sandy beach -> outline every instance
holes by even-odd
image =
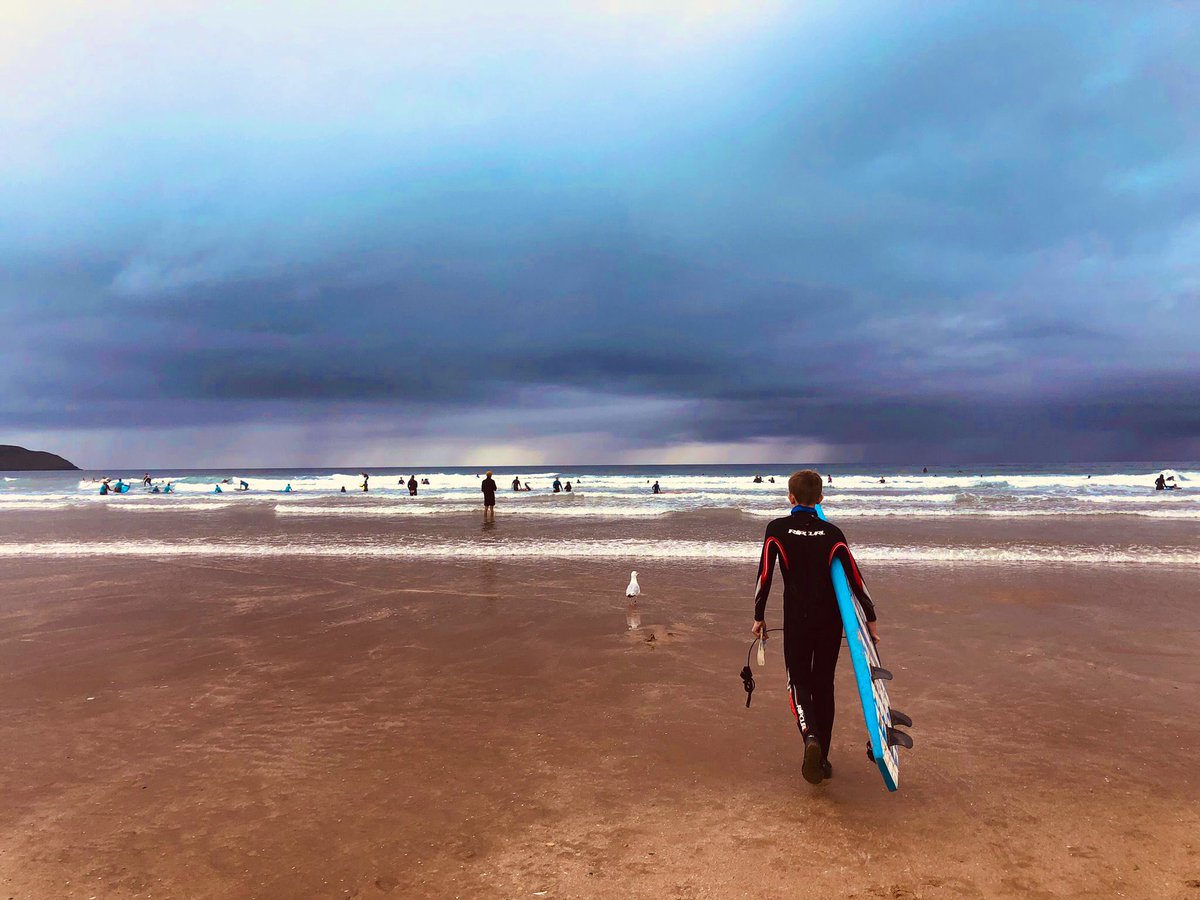
[[[832,780],[815,789],[799,777],[799,742],[784,693],[781,654],[772,647],[749,710],[738,675],[749,642],[751,568],[727,563],[638,563],[643,589],[633,629],[623,590],[628,568],[608,561],[494,560],[107,558],[5,559],[0,605],[0,778],[0,886],[7,897],[1016,897],[1200,897],[1200,815],[1194,754],[1200,742],[1200,618],[1194,570],[1127,566],[871,565],[865,570],[879,603],[885,661],[896,671],[892,701],[916,720],[898,794],[889,795],[863,752],[864,734],[848,665],[840,666]],[[86,515],[6,517],[7,541],[90,530]],[[198,516],[121,516],[121,538],[135,542],[154,531],[196,532]],[[348,524],[307,523],[333,540]],[[437,527],[478,531],[475,520]]]

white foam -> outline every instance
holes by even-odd
[[[418,543],[357,543],[332,541],[325,543],[264,542],[251,544],[195,540],[189,541],[0,543],[0,558],[151,558],[202,557],[212,559],[288,557],[410,559],[488,559],[493,560],[534,559],[708,561],[753,564],[761,550],[758,542],[601,540],[591,541],[507,541],[501,542],[449,541]],[[1144,546],[1100,547],[1032,545],[997,547],[859,545],[854,552],[859,561],[895,564],[1111,565],[1200,566],[1200,552],[1190,548],[1165,548]]]
[[[456,508],[450,505],[434,506],[414,503],[392,505],[356,506],[294,507],[278,504],[274,507],[276,515],[314,518],[337,517],[392,517],[450,515],[459,516],[469,514],[469,508],[463,503]],[[650,518],[676,511],[668,508],[621,507],[600,505],[550,508],[543,506],[519,506],[506,504],[503,508],[504,516],[561,518],[584,517]]]

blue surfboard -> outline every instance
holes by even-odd
[[[911,739],[905,734],[894,729],[893,716],[885,683],[892,675],[882,667],[868,629],[865,615],[851,587],[841,559],[834,558],[830,567],[833,584],[852,661],[857,688],[869,740],[869,756],[877,765],[889,791],[897,791],[899,784],[898,744],[911,746]],[[828,521],[820,505],[815,510],[822,520]],[[911,721],[904,715],[903,723],[911,726]]]

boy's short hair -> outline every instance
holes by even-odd
[[[802,470],[793,473],[788,479],[788,489],[799,505],[814,506],[821,501],[823,494],[823,488],[822,479],[819,473],[813,470]]]

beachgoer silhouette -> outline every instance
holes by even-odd
[[[494,474],[489,470],[486,477],[481,483],[481,492],[483,493],[484,505],[484,522],[494,521],[495,505],[497,486],[492,476]]]
[[[417,496],[418,492],[418,483],[415,476],[411,476],[407,484],[410,496]]]
[[[660,484],[656,479],[652,487],[652,494],[661,494]]]
[[[512,484],[512,490],[517,491],[521,490],[521,486],[519,477],[514,477]]]
[[[566,492],[571,492],[572,490],[572,485],[570,481],[567,481],[565,485],[564,490]]]
[[[560,480],[556,477],[552,484],[552,489],[554,493],[561,492],[562,488],[562,484]]]

